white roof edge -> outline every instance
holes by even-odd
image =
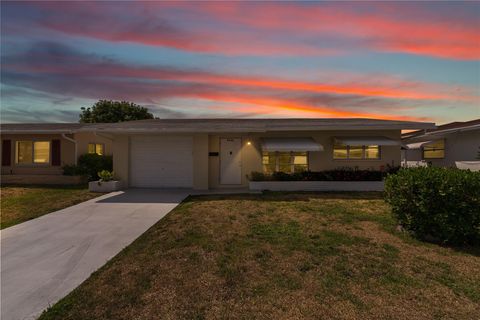
[[[300,119],[280,119],[285,120],[280,123],[261,123],[249,122],[236,123],[230,119],[225,119],[225,122],[212,123],[212,125],[206,125],[198,122],[192,123],[185,122],[173,127],[166,118],[164,123],[147,122],[143,123],[132,121],[131,126],[126,122],[115,124],[86,124],[85,126],[71,129],[43,129],[37,130],[33,129],[16,129],[0,128],[0,132],[4,134],[33,134],[91,132],[120,133],[181,132],[254,132],[305,131],[324,131],[347,130],[398,130],[421,129],[432,129],[436,128],[435,123],[425,122],[415,122],[391,120],[386,123],[370,123],[366,118],[363,124],[361,119],[357,119],[353,122],[345,122],[332,120],[327,122],[314,123],[317,119],[301,119],[304,123],[294,122]]]
[[[232,127],[228,128],[183,128],[179,127],[173,128],[98,128],[83,128],[77,131],[87,132],[98,131],[96,132],[115,133],[138,133],[161,132],[223,132],[270,132],[293,131],[324,131],[347,130],[372,131],[381,130],[394,130],[415,129],[412,127],[398,126],[388,126],[384,125],[380,126],[361,126],[350,125],[346,126],[300,126],[290,127],[262,128],[258,127],[252,128],[238,128]]]
[[[443,134],[453,132],[460,132],[473,130],[480,129],[480,124],[476,124],[476,125],[467,126],[463,127],[447,129],[430,132],[425,133],[424,135],[427,136],[433,136],[439,134]]]
[[[80,131],[78,130],[10,130],[6,129],[8,130],[0,130],[0,134],[69,134],[74,133]]]

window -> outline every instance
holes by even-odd
[[[358,146],[352,146],[335,143],[333,151],[333,159],[350,159],[355,160],[376,159],[380,159],[380,146],[376,145]]]
[[[444,158],[445,154],[445,145],[444,140],[439,140],[423,146],[423,158],[426,159],[439,159]]]
[[[308,170],[308,157],[307,152],[264,152],[262,157],[263,169],[264,173],[282,172],[289,173],[300,172]]]
[[[50,141],[16,141],[16,164],[45,164],[49,163],[50,159]]]
[[[88,153],[93,154],[95,153],[99,155],[104,155],[104,144],[90,143],[88,145]]]

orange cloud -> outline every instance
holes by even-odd
[[[368,5],[346,2],[314,4],[310,3],[207,2],[200,5],[183,2],[153,2],[123,3],[112,5],[105,3],[57,3],[49,5],[42,2],[27,5],[34,6],[43,13],[38,22],[38,26],[70,34],[84,36],[115,42],[130,42],[153,46],[163,46],[194,52],[230,55],[324,55],[347,54],[354,50],[408,53],[443,58],[466,60],[480,60],[480,38],[478,34],[480,19],[465,18],[461,16],[436,12],[434,5],[412,3],[404,4],[393,3],[387,4],[376,3]],[[445,3],[454,11],[461,8],[461,4]],[[118,14],[128,12],[128,19],[119,19]]]

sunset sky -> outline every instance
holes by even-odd
[[[1,2],[1,122],[77,122],[80,108],[90,106],[99,99],[126,100],[146,106],[160,118],[205,117],[358,117],[428,121],[440,123],[480,118],[480,3],[442,2],[419,3],[411,2],[306,2],[231,2],[227,3],[211,2]]]

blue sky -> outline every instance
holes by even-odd
[[[90,106],[99,99],[128,100],[148,107],[156,116],[164,118],[195,117],[360,117],[445,122],[469,120],[480,117],[480,4],[473,2],[352,2],[140,2],[1,2],[1,122],[77,122],[80,108]]]

